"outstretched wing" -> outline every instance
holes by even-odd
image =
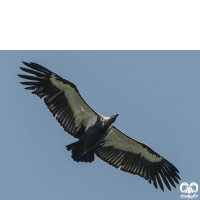
[[[32,93],[44,99],[44,101],[48,108],[56,118],[63,128],[67,132],[76,138],[80,138],[83,134],[85,130],[91,126],[96,122],[98,114],[87,104],[81,96],[75,84],[61,77],[53,72],[42,66],[35,63],[30,62],[30,63],[23,62],[23,64],[32,69],[20,67],[22,71],[29,73],[36,76],[22,75],[17,75],[20,77],[31,81],[21,82],[21,84],[29,86],[24,89],[34,90]]]
[[[178,174],[179,172],[177,168],[172,164],[145,144],[137,141],[129,137],[123,133],[114,126],[113,127],[102,143],[96,151],[96,155],[103,160],[116,168],[120,167],[121,170],[127,172],[138,175],[149,181],[150,184],[152,181],[156,189],[157,187],[157,182],[162,190],[164,191],[163,182],[164,182],[168,189],[171,191],[170,184],[174,187],[176,187],[174,182],[179,183],[177,179],[181,179]]]

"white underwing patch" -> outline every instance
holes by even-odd
[[[130,138],[125,135],[116,129],[114,127],[105,138],[106,141],[104,145],[103,146],[105,147],[112,146],[117,149],[133,153],[134,154],[140,154],[142,158],[143,157],[151,162],[159,162],[164,159],[163,158],[162,156],[158,157],[156,154],[152,154],[152,153],[148,151],[148,149],[144,147],[139,143],[137,141]]]
[[[77,91],[72,87],[68,84],[64,84],[63,82],[58,80],[55,78],[55,74],[52,74],[51,78],[50,79],[53,85],[57,87],[60,91],[64,91],[64,93],[74,115],[75,119],[75,126],[78,127],[80,123],[84,123],[83,124],[86,128],[86,129],[94,125],[97,120],[97,116],[87,104],[85,104],[85,103]]]

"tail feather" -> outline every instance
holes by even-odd
[[[94,161],[94,152],[92,151],[89,152],[80,157],[76,160],[77,162],[81,161],[82,162],[90,162]]]
[[[77,142],[75,142],[66,146],[66,147],[68,151],[72,151],[72,156],[70,157],[72,157],[74,161],[81,162],[90,162],[94,161],[94,151],[90,151],[84,154],[82,152],[82,146],[79,141]]]
[[[66,146],[67,150],[70,151],[74,149],[76,146],[77,148],[77,146],[79,142],[76,142],[72,143]]]

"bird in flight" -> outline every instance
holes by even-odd
[[[119,114],[112,115],[111,117],[106,117],[93,110],[84,100],[80,94],[75,84],[65,79],[41,65],[31,62],[30,63],[24,62],[22,63],[29,68],[20,67],[21,70],[32,75],[17,75],[20,77],[29,81],[21,82],[21,84],[26,85],[26,90],[33,90],[32,93],[43,99],[47,107],[66,132],[67,132],[79,140],[66,146],[67,150],[72,152],[72,157],[74,161],[81,162],[90,162],[94,161],[94,157],[95,155],[104,161],[116,168],[119,168],[123,171],[142,177],[157,188],[159,186],[164,191],[163,182],[170,191],[171,189],[170,185],[176,188],[175,183],[179,184],[178,178],[180,180],[178,169],[171,163],[162,156],[145,144],[129,137],[114,126],[114,122]]]

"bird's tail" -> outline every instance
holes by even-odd
[[[94,152],[92,151],[90,151],[84,154],[82,152],[82,147],[83,147],[79,141],[78,141],[76,142],[75,142],[66,146],[66,147],[68,151],[72,151],[72,156],[70,157],[72,157],[74,161],[81,162],[90,162],[94,161]]]

